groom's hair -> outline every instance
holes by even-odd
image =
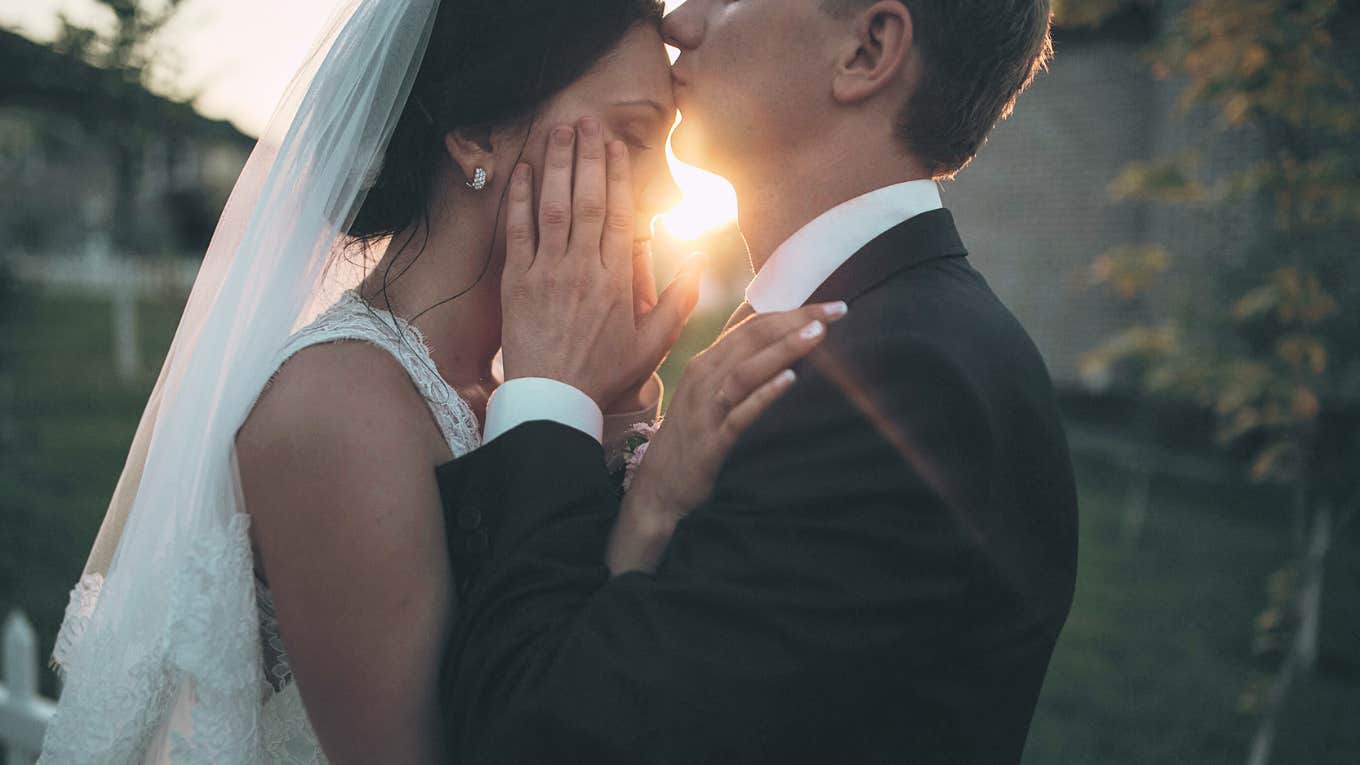
[[[911,13],[915,43],[919,47],[924,65],[920,84],[899,113],[897,132],[911,154],[926,163],[935,178],[951,177],[967,165],[980,150],[994,126],[1011,113],[1017,98],[1052,57],[1050,0],[899,0]],[[821,0],[824,9],[833,15],[842,16],[870,6],[876,0]]]

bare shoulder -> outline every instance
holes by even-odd
[[[279,369],[269,387],[262,395],[236,437],[238,449],[244,459],[247,452],[284,456],[287,452],[324,450],[360,442],[399,448],[407,455],[429,448],[432,433],[438,435],[425,402],[398,361],[385,350],[366,342],[355,340],[319,344],[299,351]]]

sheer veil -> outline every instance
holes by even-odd
[[[73,593],[52,659],[64,671],[65,688],[48,731],[42,763],[103,762],[248,763],[262,760],[259,719],[264,684],[248,529],[235,462],[234,437],[273,371],[284,342],[362,274],[343,274],[346,231],[360,207],[406,101],[426,48],[439,0],[346,0],[293,81],[235,185],[205,257],[169,353],[139,425],[128,459],[80,582]]]

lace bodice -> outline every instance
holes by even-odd
[[[341,341],[364,341],[387,351],[400,363],[426,401],[432,416],[455,458],[480,446],[480,424],[470,407],[438,373],[426,341],[419,329],[387,312],[372,306],[352,291],[346,291],[339,301],[291,337],[278,358],[279,368],[296,353],[316,345]],[[273,599],[265,581],[256,576],[263,664],[272,694],[266,701],[262,722],[266,747],[274,763],[320,763],[325,762],[293,680],[291,667],[279,629]]]

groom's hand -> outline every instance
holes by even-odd
[[[692,262],[649,312],[639,317],[635,310],[633,254],[634,228],[630,159],[625,143],[616,140],[605,147],[599,121],[586,117],[575,127],[558,127],[549,138],[537,219],[533,213],[533,172],[527,164],[518,165],[511,180],[506,217],[507,258],[502,284],[503,340],[506,380],[536,376],[565,382],[588,395],[603,408],[654,371],[674,343],[697,301],[699,269]]]

